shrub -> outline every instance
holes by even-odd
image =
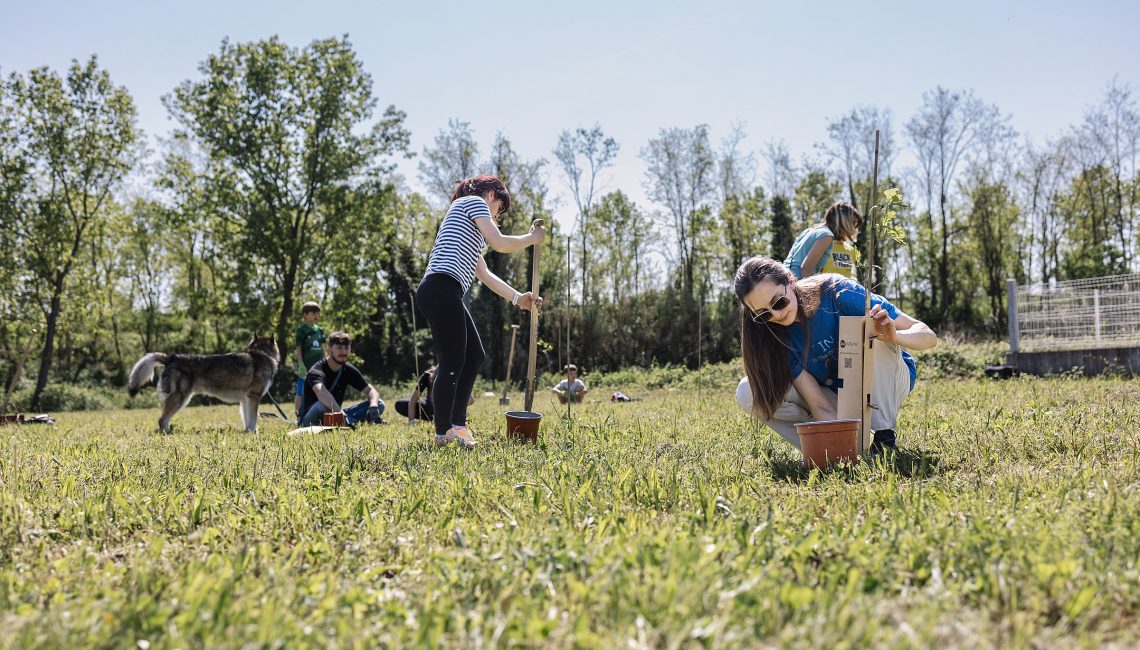
[[[54,412],[115,409],[123,407],[126,400],[126,393],[122,389],[116,390],[108,388],[62,383],[53,383],[47,385],[41,394],[38,411]],[[33,389],[29,387],[19,391],[13,396],[13,404],[17,410],[26,411],[31,410],[30,406]],[[113,394],[121,391],[119,397]]]

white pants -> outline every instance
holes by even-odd
[[[876,341],[873,347],[874,360],[872,402],[879,407],[871,411],[871,430],[894,429],[902,403],[910,393],[910,373],[902,358],[902,352],[899,346]],[[766,424],[793,446],[799,449],[799,439],[794,424],[813,420],[808,406],[795,387],[791,386],[783,401]],[[746,376],[738,385],[736,396],[738,405],[746,412],[756,417],[761,417],[753,411],[751,389]],[[828,388],[820,386],[822,392],[835,408],[838,398],[837,393]]]

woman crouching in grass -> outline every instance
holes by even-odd
[[[786,266],[772,259],[758,255],[742,263],[735,275],[735,292],[741,303],[741,346],[746,375],[737,388],[737,403],[747,412],[761,419],[797,449],[800,441],[793,425],[801,422],[837,419],[839,316],[865,314],[866,289],[856,281],[834,274],[821,274],[798,280]],[[933,348],[938,342],[935,334],[927,325],[901,312],[883,297],[872,293],[870,314],[875,324],[873,403],[879,408],[872,409],[873,453],[895,447],[895,427],[900,406],[914,387],[917,372],[914,358],[904,349],[919,350]]]

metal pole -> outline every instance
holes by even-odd
[[[1095,342],[1099,345],[1101,341],[1101,313],[1099,289],[1094,288],[1093,292],[1094,308],[1094,320]]]
[[[1013,355],[1019,353],[1019,332],[1018,317],[1017,284],[1015,279],[1007,279],[1006,287],[1007,293],[1008,326],[1010,351]]]
[[[411,334],[411,343],[413,350],[416,382],[420,376],[418,361],[417,328],[416,317],[415,296],[416,290],[412,288],[411,295],[411,300],[412,322],[413,328]],[[416,253],[415,242],[416,228],[413,227],[411,235],[411,247],[413,260]],[[413,276],[414,278],[415,265],[413,261]]]
[[[571,253],[570,246],[571,240],[570,235],[567,235],[567,256],[566,260],[567,280],[567,315],[571,315],[571,287],[572,279],[570,267],[571,267]],[[571,364],[571,319],[568,316],[566,325],[566,355],[567,365]],[[573,393],[567,396],[567,419],[571,419],[571,403],[573,400]],[[585,291],[585,283],[583,287]]]

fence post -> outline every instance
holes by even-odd
[[[1099,345],[1101,341],[1101,315],[1099,289],[1094,288],[1093,292],[1094,312],[1094,320],[1095,342]]]
[[[1019,339],[1018,316],[1017,293],[1017,284],[1015,279],[1007,279],[1006,289],[1007,293],[1008,325],[1009,334],[1010,352],[1016,355],[1019,351]]]

